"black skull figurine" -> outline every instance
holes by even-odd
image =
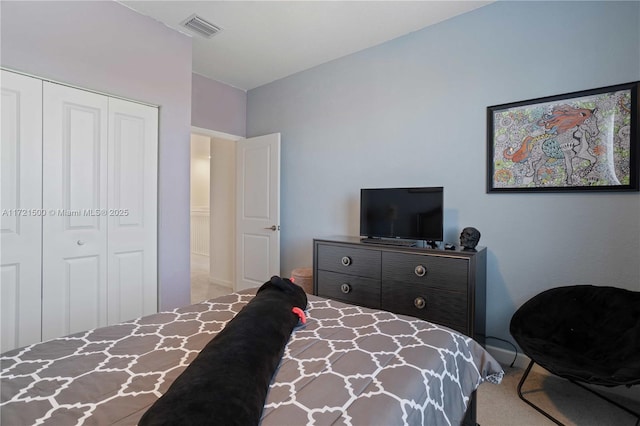
[[[481,235],[479,231],[475,228],[471,227],[467,227],[462,230],[460,237],[460,245],[464,247],[464,249],[469,250],[474,250],[478,243],[480,239]]]

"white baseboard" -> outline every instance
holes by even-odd
[[[209,276],[209,283],[220,286],[227,287],[231,289],[233,289],[233,282],[230,281],[212,277],[213,276]]]
[[[531,359],[518,351],[517,357],[514,351],[508,350],[498,347],[490,345],[486,345],[486,349],[501,365],[510,366],[513,361],[514,363],[514,367],[524,369],[528,366]],[[587,385],[597,391],[625,397],[636,401],[640,401],[640,385],[629,388],[622,386],[613,387],[613,388],[603,386]],[[534,364],[532,371],[542,375],[553,376],[550,372],[537,364]]]
[[[515,367],[525,369],[528,365],[531,359],[519,351],[517,357],[514,351],[505,349],[487,344],[486,349],[495,359],[503,365],[510,366],[513,361]],[[551,374],[547,370],[535,364],[532,370],[537,373],[547,375]]]

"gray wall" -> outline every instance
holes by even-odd
[[[526,300],[547,287],[575,284],[613,285],[640,291],[640,197],[639,193],[486,194],[486,106],[640,80],[640,2],[498,2],[429,28],[249,91],[247,113],[247,136],[282,132],[282,274],[312,263],[312,239],[317,236],[359,234],[359,191],[360,187],[445,186],[445,240],[457,243],[461,228],[473,225],[482,232],[481,244],[488,247],[487,334],[509,339],[508,325],[513,311]]]
[[[3,2],[1,6],[1,66],[61,82],[149,103],[160,106],[159,133],[159,233],[158,244],[159,300],[160,310],[190,304],[189,226],[190,144],[192,53],[190,38],[151,19],[142,16],[115,2]]]
[[[192,83],[192,117],[191,122],[193,126],[226,133],[236,136],[246,136],[246,110],[247,96],[245,91],[202,76],[194,73]]]

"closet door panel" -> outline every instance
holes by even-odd
[[[102,289],[101,277],[104,273],[100,268],[101,259],[97,254],[88,256],[78,257],[64,259],[65,275],[63,283],[58,289],[61,293],[58,307],[60,310],[58,319],[64,327],[64,334],[74,333],[99,327],[104,324],[103,315],[104,309],[101,305],[104,298],[100,293]]]
[[[117,99],[109,98],[109,146],[108,199],[109,213],[108,217],[109,301],[108,323],[112,324],[157,312],[157,164],[158,112],[157,108]]]
[[[0,206],[2,213],[0,220],[0,313],[1,335],[0,352],[41,341],[41,316],[40,312],[41,284],[42,178],[41,170],[42,156],[42,84],[41,80],[2,70],[2,76],[0,172],[1,191]]]
[[[106,325],[107,309],[107,140],[108,97],[60,85],[45,82],[43,90],[43,176],[43,208],[49,212],[43,221],[43,247],[42,288],[43,340],[90,328]]]

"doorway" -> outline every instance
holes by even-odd
[[[235,178],[236,168],[234,139],[202,132],[193,132],[191,138],[191,302],[196,303],[233,292],[234,288],[235,215]]]

